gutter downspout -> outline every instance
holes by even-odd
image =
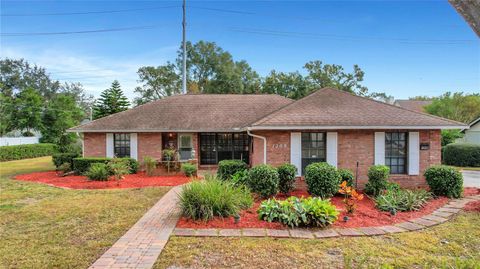
[[[247,129],[247,134],[250,136],[261,139],[263,140],[264,146],[263,153],[264,157],[263,164],[264,164],[268,163],[266,162],[267,158],[267,144],[266,137],[250,133],[250,131],[251,130]]]

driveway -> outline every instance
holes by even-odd
[[[480,187],[480,171],[462,171],[462,172],[464,179],[464,187]]]

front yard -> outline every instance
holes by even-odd
[[[106,190],[68,190],[37,183],[25,182],[10,179],[15,175],[19,174],[40,171],[54,170],[50,157],[39,158],[0,163],[0,268],[85,268],[90,265],[121,236],[157,201],[168,191],[170,187],[160,187],[136,189]]]

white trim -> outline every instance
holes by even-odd
[[[114,156],[114,140],[113,133],[107,133],[106,136],[106,157],[109,158],[113,158]]]
[[[312,125],[310,126],[256,126],[247,128],[250,130],[348,130],[361,129],[365,130],[372,129],[402,129],[419,130],[442,129],[456,129],[467,128],[464,126],[326,126]]]
[[[327,132],[326,135],[326,159],[327,163],[336,167],[337,167],[337,153],[338,137],[337,132]]]
[[[375,132],[374,151],[374,164],[377,165],[384,165],[385,163],[385,132]]]
[[[296,167],[297,169],[297,176],[301,176],[301,167],[302,169],[301,162],[301,133],[299,132],[291,132],[290,135],[290,163]]]
[[[411,175],[419,175],[420,157],[419,142],[420,144],[419,132],[409,132],[408,143],[408,174]]]
[[[267,142],[266,137],[250,133],[249,129],[248,131],[247,129],[247,134],[250,136],[258,138],[263,140],[264,147],[263,152],[263,164],[267,164]]]
[[[136,160],[138,160],[138,138],[137,133],[130,133],[130,157]]]

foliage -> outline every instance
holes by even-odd
[[[238,171],[233,175],[229,181],[235,186],[241,186],[239,185],[248,186],[249,176],[248,170],[241,170],[239,171]]]
[[[269,165],[265,164],[261,164],[254,167],[249,170],[248,184],[250,188],[253,192],[257,193],[263,197],[267,197],[276,194],[278,191],[279,179],[279,175],[276,169]]]
[[[429,113],[438,116],[461,122],[468,124],[480,116],[480,94],[477,93],[473,94],[465,94],[462,92],[457,92],[452,94],[451,92],[447,92],[439,97],[433,99],[433,103],[425,107],[425,110]]]
[[[425,171],[424,175],[429,186],[431,191],[438,196],[446,196],[450,198],[458,198],[462,197],[463,193],[463,177],[461,173],[454,168],[446,166],[441,165],[439,166],[433,166],[429,168]]]
[[[67,173],[71,171],[72,171],[72,165],[70,163],[66,162],[67,163],[64,163],[57,167],[58,170],[64,172],[62,173]]]
[[[219,179],[224,180],[229,180],[236,172],[247,170],[247,165],[244,161],[240,160],[223,160],[218,163],[217,175]]]
[[[52,155],[52,160],[54,164],[58,169],[62,164],[67,163],[73,168],[73,159],[79,157],[79,154],[77,153],[56,153]]]
[[[37,144],[16,145],[12,146],[0,146],[0,162],[6,161],[17,160],[47,156],[51,155],[57,152],[56,146],[54,144],[44,143]]]
[[[262,202],[257,212],[259,215],[259,219],[271,222],[278,222],[291,227],[305,226],[306,227],[318,227],[323,228],[334,223],[337,219],[339,214],[335,206],[331,204],[329,200],[323,200],[317,197],[299,198],[292,196],[283,201],[274,199],[269,199]]]
[[[103,163],[93,163],[88,169],[86,173],[85,174],[90,180],[99,181],[107,181],[110,173],[109,172],[107,165]]]
[[[162,153],[164,160],[169,161],[174,161],[176,158],[176,150],[174,149],[164,149],[163,151],[162,149]]]
[[[184,163],[181,165],[181,169],[184,174],[188,177],[195,176],[197,172],[197,165],[190,163]]]
[[[253,199],[249,189],[243,186],[235,187],[230,183],[226,181],[222,181],[213,176],[202,181],[194,181],[182,187],[182,191],[180,195],[180,205],[184,216],[185,216],[194,220],[202,220],[207,221],[211,219],[215,216],[226,217],[238,215],[242,209],[246,209],[251,207],[253,203]]]
[[[357,201],[360,201],[364,199],[363,194],[359,194],[353,187],[349,186],[348,187],[347,181],[343,181],[340,185],[339,193],[343,194],[344,196],[343,202],[344,202],[346,208],[347,214],[353,214],[356,209],[357,205]]]
[[[365,192],[374,196],[378,195],[383,191],[387,189],[388,182],[387,180],[389,176],[390,171],[389,167],[388,167],[384,165],[375,165],[370,167],[367,174],[368,176],[368,181],[365,187]]]
[[[480,167],[480,144],[458,143],[454,143],[448,145],[443,148],[443,160],[445,164],[463,167]]]
[[[125,159],[121,158],[112,158],[108,163],[108,171],[112,174],[113,174],[115,180],[119,181],[124,179],[124,176],[130,173],[129,161]]]
[[[298,71],[292,72],[280,72],[273,70],[263,79],[262,88],[262,93],[276,94],[290,98],[295,99],[299,99],[305,96],[316,88],[303,76]]]
[[[376,207],[381,210],[390,212],[405,211],[417,211],[421,209],[432,197],[431,193],[430,193],[425,190],[414,190],[416,191],[409,190],[399,189],[401,190],[388,191],[383,194],[378,195],[375,199]]]
[[[154,174],[154,172],[157,167],[157,161],[151,157],[147,156],[145,158],[144,156],[143,164],[145,168],[146,174],[149,176],[153,176]]]
[[[135,99],[135,103],[139,105],[173,95],[181,93],[180,75],[176,73],[176,66],[168,61],[167,64],[156,67],[150,66],[140,67],[137,72],[140,81],[143,85],[135,88],[134,92],[141,95]]]
[[[442,147],[455,142],[456,139],[462,138],[464,134],[459,130],[457,129],[448,129],[444,130],[441,130],[441,143]]]
[[[29,132],[34,129],[38,130],[42,128],[42,123],[41,119],[43,102],[41,95],[35,90],[31,88],[27,88],[17,94],[14,100],[13,106],[14,106],[11,117],[12,123],[12,127],[21,130],[25,130]]]
[[[110,88],[105,90],[101,93],[100,98],[96,100],[95,104],[93,108],[93,118],[96,119],[100,118],[123,111],[127,110],[130,104],[127,98],[124,94],[121,88],[120,84],[116,79],[112,83]]]
[[[338,171],[341,177],[341,182],[345,181],[347,182],[347,186],[353,186],[354,184],[354,175],[350,170],[346,169],[339,168]]]
[[[325,199],[331,197],[337,193],[341,178],[340,174],[335,167],[327,163],[323,162],[313,163],[308,165],[305,170],[305,178],[308,188],[309,193],[313,195],[318,196]]]
[[[276,168],[279,175],[279,191],[286,194],[290,192],[294,189],[294,185],[296,178],[297,170],[296,166],[293,165],[288,163],[286,163]]]
[[[78,174],[84,174],[89,168],[93,163],[99,163],[108,164],[112,159],[113,158],[95,157],[88,157],[86,158],[74,158],[73,161],[73,170]],[[135,159],[131,158],[116,158],[119,159],[123,159],[127,161],[128,163],[130,173],[133,174],[137,172],[138,168],[138,163]]]

